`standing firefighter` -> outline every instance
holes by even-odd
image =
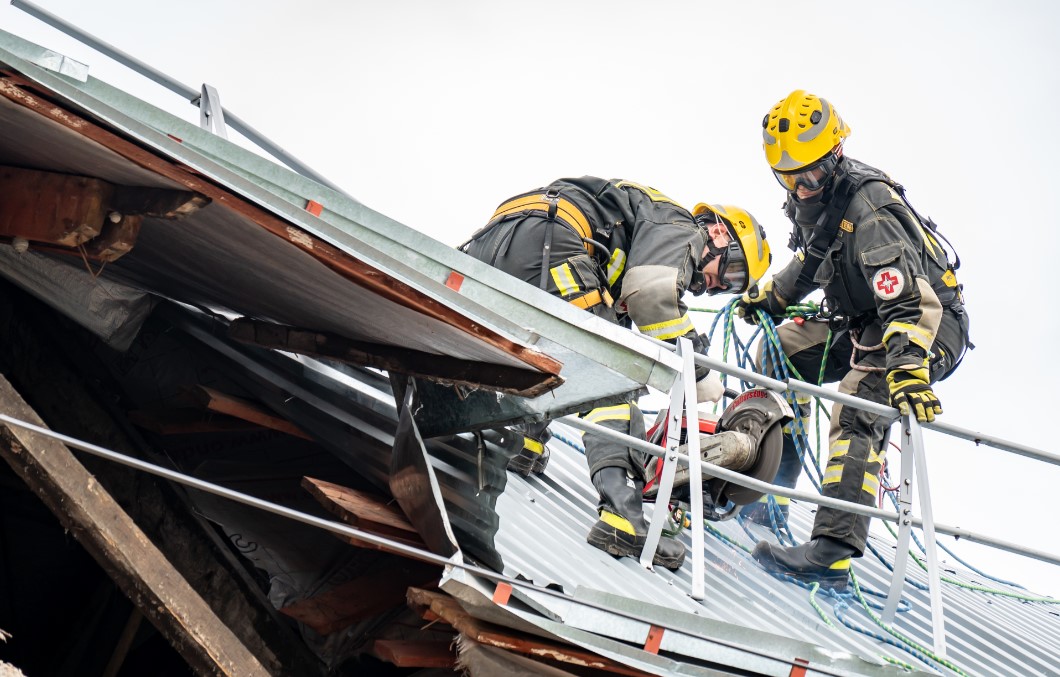
[[[748,213],[736,207],[699,204],[692,213],[656,190],[630,182],[589,177],[560,179],[547,186],[503,202],[487,225],[460,248],[468,254],[612,322],[627,326],[634,323],[644,335],[675,343],[680,336],[690,339],[698,352],[705,352],[707,345],[694,328],[682,298],[683,293],[740,293],[752,287],[764,274],[770,260],[763,229]],[[585,433],[584,442],[591,479],[600,496],[600,518],[588,535],[589,543],[614,555],[639,557],[648,531],[642,514],[646,454],[595,434]],[[522,426],[523,450],[510,461],[509,468],[524,475],[542,471],[547,460],[547,423]],[[644,439],[644,418],[635,404],[627,403],[597,408],[581,415],[588,421]],[[661,540],[653,562],[676,570],[685,558],[684,546],[672,537]],[[719,380],[704,368],[696,367],[698,401],[718,401],[724,391]]]
[[[757,323],[760,310],[780,322],[786,308],[821,288],[830,320],[783,324],[777,331],[784,351],[802,375],[818,375],[830,325],[836,333],[824,367],[824,382],[840,381],[839,391],[878,403],[888,403],[926,423],[943,411],[931,384],[952,374],[968,346],[968,322],[960,286],[933,222],[921,218],[906,202],[902,188],[879,170],[843,155],[843,142],[851,131],[828,101],[798,89],[768,111],[763,121],[764,150],[775,177],[788,192],[785,211],[795,225],[790,243],[797,256],[755,295],[745,294],[739,303],[742,316]],[[761,541],[752,554],[766,569],[838,589],[846,588],[850,558],[862,556],[871,519],[833,508],[819,508],[809,543],[787,548]],[[822,483],[822,495],[871,506],[876,503],[889,418],[837,404],[832,409],[829,456]],[[793,488],[801,467],[794,440],[788,434],[776,483]],[[759,350],[759,370],[773,367]]]

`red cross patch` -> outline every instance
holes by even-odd
[[[897,268],[891,267],[887,267],[876,272],[872,280],[872,285],[874,293],[881,298],[885,300],[890,300],[899,296],[902,292],[905,285],[905,281],[903,275]]]

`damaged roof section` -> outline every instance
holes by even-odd
[[[0,181],[6,213],[63,213],[62,226],[0,218],[0,237],[16,246],[1,248],[7,277],[58,307],[69,294],[91,297],[96,285],[107,285],[125,299],[104,324],[87,309],[74,318],[120,348],[144,318],[143,306],[162,296],[230,319],[232,338],[264,347],[328,358],[427,379],[420,394],[433,413],[416,417],[425,436],[491,426],[505,422],[556,416],[617,399],[648,386],[666,389],[676,376],[676,360],[666,352],[377,213],[355,201],[91,78],[80,79],[53,72],[49,51],[0,32],[0,124],[8,131],[0,141]],[[60,281],[37,286],[38,278]]]

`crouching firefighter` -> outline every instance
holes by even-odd
[[[693,294],[740,293],[754,286],[767,270],[770,256],[763,229],[753,217],[737,207],[698,205],[693,214],[657,190],[630,182],[589,177],[560,179],[547,186],[515,197],[501,204],[487,225],[460,248],[466,253],[598,316],[627,327],[634,323],[644,335],[673,343],[680,337],[688,338],[698,352],[706,353],[705,339],[696,332],[681,296],[688,290]],[[647,534],[642,495],[647,454],[596,434],[586,433],[583,440],[592,483],[598,492],[600,517],[587,536],[589,543],[616,556],[639,557]],[[548,422],[519,426],[524,439],[522,450],[511,459],[509,469],[525,475],[542,472],[547,461]],[[645,428],[642,413],[632,401],[582,412],[583,419],[644,440]],[[684,545],[672,538],[661,540],[653,562],[673,570],[680,567],[685,557]],[[718,377],[697,366],[697,396],[700,401],[719,401],[724,390]]]
[[[828,101],[798,89],[774,106],[763,119],[764,151],[776,178],[788,193],[784,209],[794,225],[791,243],[796,257],[756,293],[742,296],[739,311],[750,322],[759,322],[759,310],[782,322],[785,309],[819,288],[824,291],[825,318],[781,325],[777,332],[785,353],[802,375],[823,374],[823,382],[839,382],[839,392],[890,405],[927,423],[943,410],[931,384],[952,374],[969,346],[968,317],[955,273],[960,261],[954,253],[952,265],[933,221],[922,218],[907,202],[902,188],[881,171],[843,155],[843,142],[851,131]],[[862,557],[871,519],[822,505],[817,512],[810,542],[788,548],[760,540],[752,556],[767,570],[836,589],[846,588],[851,557]],[[831,414],[829,455],[822,482],[822,495],[870,506],[876,504],[890,418],[835,403]],[[789,433],[775,484],[794,487],[802,465],[794,442]],[[774,366],[759,347],[758,370],[770,375]],[[768,524],[764,511],[751,512],[751,517]],[[831,328],[834,333],[830,349],[826,345]]]

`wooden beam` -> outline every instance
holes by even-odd
[[[442,355],[388,345],[359,341],[321,332],[243,318],[230,322],[228,333],[231,338],[244,343],[311,356],[328,358],[352,364],[365,366],[418,377],[449,385],[466,385],[519,395],[525,397],[535,397],[556,387],[564,380],[558,376],[543,377],[538,371],[460,359]]]
[[[86,243],[84,247],[84,253],[88,258],[104,262],[112,262],[132,250],[140,231],[143,217],[139,215],[128,215],[115,212],[117,221],[109,218],[104,221],[100,234]]]
[[[99,235],[107,215],[108,207],[114,188],[104,181],[87,177],[0,166],[0,233],[6,237],[17,237],[69,247],[76,247]]]
[[[456,664],[456,655],[451,641],[375,640],[372,645],[371,653],[378,658],[391,663],[399,667],[418,668],[454,668]]]
[[[404,544],[426,550],[425,544],[402,511],[395,505],[388,503],[381,497],[314,478],[304,477],[301,484],[326,509],[345,523],[371,533],[398,541]],[[386,550],[385,546],[378,546],[350,537],[353,544],[374,549]]]
[[[108,573],[122,590],[200,675],[269,675],[261,663],[235,636],[120,507],[64,445],[52,438],[0,422],[0,454],[47,505],[63,524]],[[0,375],[0,413],[43,427],[44,423],[4,378]]]
[[[458,631],[477,642],[540,659],[551,660],[633,677],[647,677],[648,674],[591,652],[571,645],[545,640],[539,637],[488,623],[474,618],[467,613],[454,598],[441,592],[414,588],[409,588],[407,598],[409,606],[423,616],[428,612],[446,621]]]
[[[369,570],[356,578],[339,585],[321,594],[301,600],[280,609],[280,612],[305,624],[321,635],[327,635],[405,604],[406,589],[411,585],[417,586],[435,583],[442,575],[442,566],[405,559],[394,555],[384,554],[379,556]]]

